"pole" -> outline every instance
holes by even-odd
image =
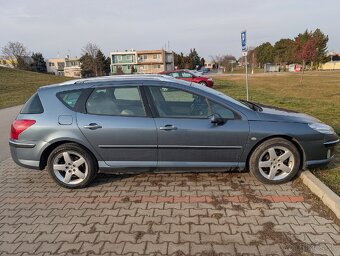
[[[248,70],[247,65],[248,67],[247,62],[247,54],[245,54],[245,74],[246,78],[245,76],[246,80],[246,96],[248,102],[249,100],[249,94],[248,79]]]

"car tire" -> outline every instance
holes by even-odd
[[[277,184],[284,183],[291,180],[298,172],[300,167],[301,159],[299,152],[295,145],[291,142],[285,139],[281,138],[274,138],[263,142],[253,151],[249,160],[249,169],[252,174],[260,181],[264,183],[271,184]]]
[[[200,85],[207,86],[207,83],[203,81],[199,82]]]
[[[66,188],[72,189],[79,188],[83,188],[89,185],[96,176],[98,171],[97,163],[94,157],[83,147],[78,144],[74,143],[67,143],[59,146],[54,149],[51,153],[48,158],[47,165],[47,169],[50,175],[55,182],[59,185]]]

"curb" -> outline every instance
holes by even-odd
[[[324,204],[329,207],[332,212],[336,215],[339,220],[340,218],[340,197],[338,196],[330,189],[315,176],[309,171],[304,171],[300,173],[300,178],[303,182],[311,191],[313,193],[318,197],[319,197]]]

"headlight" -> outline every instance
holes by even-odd
[[[311,128],[320,133],[327,134],[333,134],[335,133],[334,129],[330,126],[322,123],[311,123],[313,124],[308,124],[310,128]]]
[[[210,77],[208,80],[209,81],[213,81]]]

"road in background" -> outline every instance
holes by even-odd
[[[17,106],[3,109],[0,110],[0,161],[4,160],[10,157],[10,153],[9,149],[8,140],[10,132],[10,126],[12,122],[21,109],[22,105],[19,105],[21,106]]]

